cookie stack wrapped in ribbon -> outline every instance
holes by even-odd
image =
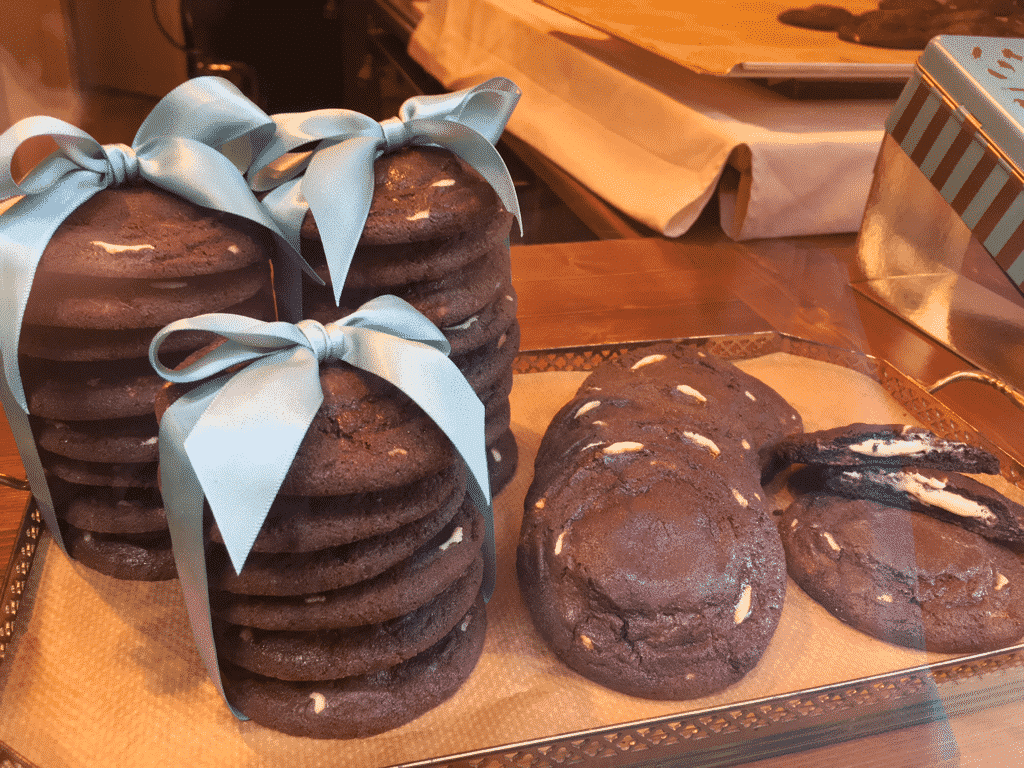
[[[802,589],[839,619],[876,638],[904,646],[951,653],[984,652],[1011,645],[1024,637],[1024,569],[1018,553],[1024,542],[1024,508],[974,477],[999,473],[999,458],[978,445],[941,438],[925,428],[910,425],[858,423],[783,439],[769,449],[775,470],[793,469],[786,481],[796,496],[779,520],[790,575]]]
[[[194,630],[209,671],[236,712],[272,729],[313,738],[356,738],[382,732],[411,720],[452,696],[471,672],[481,652],[486,625],[485,598],[493,587],[493,540],[481,402],[447,355],[448,344],[433,324],[400,299],[384,295],[336,323],[261,324],[228,315],[211,315],[167,326],[154,343],[154,355],[180,331],[215,330],[228,340],[186,361],[177,371],[161,370],[173,383],[159,397],[162,482]],[[241,366],[226,383],[209,376]],[[203,523],[204,495],[211,513]]]
[[[662,343],[624,353],[598,366],[550,423],[538,451],[533,480],[527,494],[517,557],[518,581],[535,626],[556,655],[578,673],[612,689],[647,698],[678,699],[705,696],[735,683],[755,666],[773,636],[781,614],[786,586],[785,557],[762,487],[759,453],[765,442],[802,431],[800,415],[773,389],[727,362],[679,343]]]
[[[18,185],[11,179],[5,191],[26,195],[0,218],[9,241],[23,246],[3,249],[5,274],[20,284],[5,287],[5,301],[24,304],[5,313],[4,354],[8,380],[4,405],[13,426],[31,416],[15,434],[37,498],[71,557],[107,575],[130,580],[165,580],[175,576],[170,539],[157,483],[158,437],[152,402],[163,381],[148,364],[149,343],[159,328],[174,320],[204,312],[229,311],[272,320],[275,315],[270,260],[275,251],[269,227],[277,228],[256,203],[240,172],[212,144],[262,131],[264,144],[272,132],[272,122],[224,81],[206,77],[173,91],[154,110],[139,131],[133,146],[101,146],[75,128],[44,118],[24,120],[4,135],[4,155],[11,157],[20,140],[51,134],[62,148]],[[172,362],[209,341],[209,335],[183,334],[164,352]],[[195,124],[182,130],[183,115]],[[24,403],[15,402],[21,386]]]
[[[517,463],[517,445],[510,427],[512,367],[520,343],[509,255],[509,232],[519,213],[512,181],[493,147],[518,99],[520,91],[506,79],[498,78],[459,93],[411,99],[402,105],[400,117],[381,122],[344,110],[324,110],[306,115],[278,115],[279,139],[255,165],[254,187],[264,190],[279,182],[266,170],[258,172],[274,155],[313,145],[314,152],[300,184],[310,210],[286,210],[278,217],[284,227],[302,217],[298,233],[303,254],[325,283],[304,282],[302,315],[326,322],[343,316],[374,296],[399,295],[435,323],[452,345],[451,357],[470,382],[486,408],[488,456],[492,488],[496,493],[513,477]],[[265,200],[272,211],[283,201],[280,191]],[[349,226],[339,239],[339,218]],[[325,183],[328,188],[317,195],[316,184]]]

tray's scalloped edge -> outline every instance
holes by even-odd
[[[553,768],[557,766],[667,766],[699,756],[702,765],[725,766],[773,757],[892,730],[895,721],[903,728],[1018,700],[1024,691],[1024,673],[998,681],[995,676],[1010,670],[1024,670],[1024,646],[1020,645],[862,679],[702,710],[402,764],[407,768]],[[1004,477],[1024,490],[1024,470],[1019,460],[994,446],[964,420],[930,394],[925,387],[876,357],[772,332],[745,335],[696,337],[673,340],[699,346],[732,361],[780,352],[840,365],[874,379],[926,426],[944,438],[981,441],[1001,458]],[[40,537],[45,533],[40,513],[30,503],[17,539],[15,551],[0,594],[0,664],[4,659],[14,631],[16,617]],[[513,370],[518,374],[557,371],[584,371],[625,350],[652,344],[653,340],[520,351]],[[16,768],[36,768],[0,742],[0,765]]]

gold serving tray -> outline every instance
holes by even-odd
[[[443,733],[444,743],[420,747],[426,737],[438,735],[443,723],[463,723],[469,732],[473,722],[506,717],[515,710],[515,700],[486,700],[503,690],[503,682],[479,677],[493,673],[493,661],[482,661],[466,685],[468,699],[457,697],[416,722],[381,737],[384,746],[371,763],[364,750],[373,740],[315,742],[272,734],[250,723],[239,724],[216,708],[212,717],[198,707],[190,724],[201,748],[206,727],[226,728],[252,751],[252,765],[281,764],[282,755],[295,758],[294,764],[390,765],[541,768],[562,765],[609,766],[648,766],[691,761],[706,765],[728,765],[756,760],[925,723],[1019,699],[1024,687],[1024,643],[987,653],[956,657],[917,653],[935,661],[798,689],[773,689],[766,695],[752,695],[742,682],[722,693],[713,707],[697,702],[648,702],[604,691],[561,667],[554,658],[540,659],[543,674],[550,678],[549,703],[567,690],[583,691],[576,703],[602,706],[606,694],[615,706],[607,724],[552,733],[533,728],[549,713],[554,728],[568,714],[532,701],[521,709],[536,717],[511,739],[507,727],[500,741],[465,749],[462,734]],[[684,341],[741,364],[780,359],[786,371],[827,364],[852,372],[880,389],[914,419],[943,437],[980,443],[1000,456],[1003,482],[1024,494],[1024,468],[1018,458],[998,449],[921,385],[881,359],[772,332],[745,335],[692,338]],[[23,612],[39,585],[39,563],[62,555],[50,546],[45,558],[34,557],[48,538],[36,509],[29,505],[0,600],[0,735],[18,655],[18,644],[28,622],[39,619],[40,607]],[[650,341],[521,351],[514,369],[520,382],[559,381],[559,375],[586,371],[617,353]],[[529,665],[515,658],[520,648],[545,656],[530,627],[521,625],[523,614],[509,608],[509,574],[505,573],[505,595],[491,617],[490,653],[501,652],[506,676],[532,673]],[[0,765],[55,768],[58,763],[32,761],[0,742]],[[517,528],[517,520],[499,520],[499,565],[508,570],[508,531]],[[171,682],[141,693],[131,706],[144,706],[146,697],[175,696],[182,692]],[[829,623],[827,635],[859,635],[820,610],[815,620]],[[874,651],[904,659],[905,650],[869,639]],[[155,734],[168,729],[156,707],[152,729]],[[535,433],[521,441],[531,464]],[[40,714],[38,726],[59,729],[62,724]],[[801,602],[791,581],[786,604]],[[188,678],[197,689],[205,682],[197,671]],[[662,715],[627,716],[661,708]],[[179,762],[195,766],[194,758],[184,757]],[[459,708],[474,705],[468,718]],[[504,642],[524,636],[522,645]]]

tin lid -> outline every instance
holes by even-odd
[[[1024,166],[1024,45],[1024,39],[942,35],[931,40],[919,59],[919,66],[959,105],[979,123],[984,133],[1018,169]]]

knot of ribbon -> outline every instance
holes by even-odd
[[[197,644],[212,679],[223,695],[212,634],[203,541],[203,501],[208,502],[235,570],[240,571],[321,402],[320,361],[336,358],[386,379],[413,400],[443,431],[468,469],[468,493],[486,520],[484,594],[489,598],[494,586],[494,531],[485,448],[483,404],[448,355],[451,346],[431,322],[401,298],[385,295],[369,301],[352,314],[326,325],[313,321],[270,323],[230,314],[210,314],[175,322],[158,332],[150,347],[150,360],[159,374],[171,382],[199,384],[176,399],[161,417],[159,435],[161,489],[179,575]],[[171,333],[189,330],[211,331],[226,340],[189,365],[172,371],[159,361],[159,347]]]
[[[494,78],[474,87],[449,94],[413,97],[402,104],[398,115],[380,122],[352,110],[330,109],[274,115],[277,130],[274,139],[253,162],[247,175],[254,190],[268,193],[263,202],[298,251],[302,222],[307,212],[311,212],[321,237],[336,303],[340,297],[357,243],[365,225],[374,191],[373,162],[381,155],[411,144],[442,146],[459,156],[484,177],[522,228],[520,211],[513,181],[495,145],[519,99],[521,91],[507,78]]]
[[[0,217],[0,365],[0,395],[40,510],[59,546],[63,546],[53,512],[50,494],[28,423],[28,409],[18,363],[18,347],[25,309],[39,261],[54,232],[71,213],[102,189],[142,179],[204,207],[236,214],[261,224],[287,243],[276,222],[256,199],[244,177],[242,156],[254,157],[271,141],[275,130],[273,121],[226,79],[214,77],[190,79],[164,97],[142,123],[130,147],[122,144],[101,145],[85,132],[61,120],[44,116],[24,118],[0,135],[0,199],[20,197]],[[41,161],[20,181],[14,180],[12,162],[20,145],[37,137],[50,137],[59,149]],[[300,268],[315,276],[290,244],[282,251],[290,257],[287,267],[294,283]]]
[[[109,169],[108,174],[100,181],[107,186],[120,186],[141,178],[141,166],[138,156],[133,148],[121,143],[107,145],[103,145]]]

